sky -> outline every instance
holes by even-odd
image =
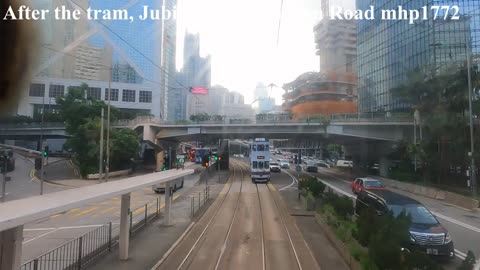
[[[183,61],[183,38],[186,30],[200,34],[201,55],[212,55],[212,85],[219,84],[244,95],[246,104],[254,100],[253,93],[258,82],[262,82],[267,85],[273,83],[278,86],[271,91],[271,96],[276,98],[276,103],[281,105],[281,96],[284,92],[281,86],[293,80],[304,72],[313,71],[319,71],[319,57],[315,53],[315,48],[313,28],[320,19],[321,0],[285,0],[282,13],[279,40],[277,45],[277,35],[279,23],[281,0],[178,0],[177,9],[177,67],[181,68]],[[353,0],[336,0],[334,4],[352,6]]]

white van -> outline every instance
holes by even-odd
[[[182,177],[171,181],[170,185],[171,187],[172,192],[174,192],[180,188],[183,188],[184,184],[184,178]],[[154,191],[157,193],[164,193],[165,191],[165,183],[160,183],[162,184],[157,184],[152,187],[153,191]]]
[[[336,166],[342,168],[353,168],[353,161],[343,160],[337,160]]]

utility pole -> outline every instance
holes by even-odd
[[[102,182],[103,166],[103,148],[104,130],[104,108],[102,108],[101,111],[101,117],[100,121],[101,121],[100,140],[100,147],[99,152],[100,150],[99,159],[99,182]]]
[[[111,89],[112,73],[112,69],[110,69],[109,72],[109,76],[108,95],[108,100],[107,119],[107,127],[106,154],[106,177],[105,179],[107,183],[109,181],[110,153],[110,123],[111,93]]]
[[[471,71],[471,61],[470,44],[468,39],[466,45],[467,60],[468,88],[469,113],[470,135],[470,150],[469,155],[471,159],[471,175],[472,191],[473,195],[476,195],[477,188],[476,173],[475,161],[474,152],[474,137],[473,128],[474,130],[473,121],[472,96],[472,92]]]
[[[44,149],[43,135],[44,131],[43,129],[44,123],[45,100],[45,96],[46,92],[45,90],[42,96],[42,111],[41,120],[40,139],[40,151],[42,151],[41,159],[40,176],[40,195],[43,195],[44,189],[44,157],[43,153]],[[50,83],[49,86],[50,88]]]

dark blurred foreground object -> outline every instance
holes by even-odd
[[[36,31],[34,31],[32,22],[25,20],[2,20],[11,5],[14,10],[18,10],[18,6],[25,3],[15,0],[0,0],[0,35],[1,39],[0,46],[0,114],[10,110],[17,104],[18,97],[20,98],[22,89],[26,89],[30,80],[30,71],[33,66],[33,61],[36,54]]]

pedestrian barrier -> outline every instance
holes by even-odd
[[[210,186],[206,186],[204,190],[200,192],[196,193],[191,196],[191,217],[194,217],[195,215],[207,201],[210,197]]]
[[[105,253],[110,251],[118,242],[120,231],[120,219],[118,218],[62,245],[22,265],[20,270],[77,270],[84,269],[93,261]],[[160,197],[130,211],[130,234],[131,236],[160,215]]]

